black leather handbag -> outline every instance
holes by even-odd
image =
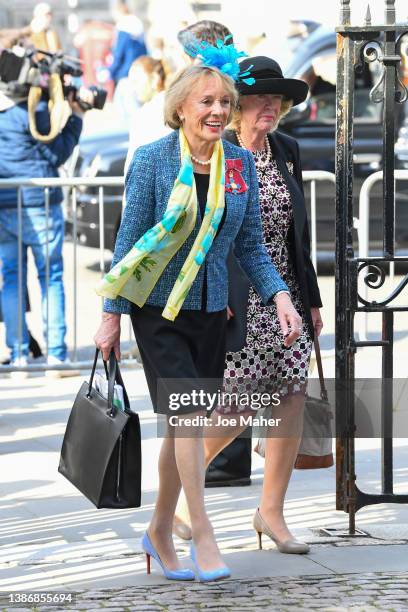
[[[64,476],[98,508],[128,508],[139,507],[141,503],[141,438],[139,416],[130,410],[129,401],[116,358],[112,352],[109,359],[108,365],[104,362],[108,383],[108,398],[103,397],[92,385],[100,350],[96,350],[94,362],[89,382],[84,382],[77,395],[71,411],[63,441],[58,471]],[[125,411],[118,409],[113,402],[115,382],[122,385],[125,403]]]

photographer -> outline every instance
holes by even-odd
[[[23,287],[22,294],[26,296],[27,276],[27,250],[31,247],[41,287],[44,331],[46,323],[46,257],[48,240],[49,279],[48,296],[48,364],[61,364],[67,361],[65,310],[62,249],[64,236],[64,223],[62,207],[63,194],[60,188],[49,188],[49,217],[47,229],[44,189],[25,186],[22,190],[22,247],[23,251],[22,268]],[[52,141],[45,143],[34,139],[30,132],[28,107],[25,101],[18,103],[0,93],[0,178],[39,178],[58,177],[58,167],[67,160],[78,142],[81,133],[83,111],[72,93],[67,97],[72,113],[62,130]],[[24,315],[22,330],[22,344],[19,352],[18,320],[18,222],[16,189],[0,189],[0,255],[3,277],[2,308],[6,330],[6,342],[11,352],[11,364],[26,366],[29,350],[29,338]],[[47,134],[50,130],[50,116],[47,103],[42,100],[37,107],[35,116],[38,133]],[[93,96],[91,92],[81,91],[82,98],[91,104]],[[76,372],[59,370],[52,373],[58,375],[72,375]],[[23,303],[22,312],[26,309]]]

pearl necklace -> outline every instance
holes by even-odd
[[[203,166],[206,166],[211,164],[211,158],[208,160],[204,161],[200,160],[191,154],[191,159],[196,163]]]
[[[267,152],[267,154],[266,158],[264,162],[260,161],[260,159],[254,158],[255,163],[258,167],[263,168],[268,166],[272,158],[272,153],[269,141],[266,135],[265,137],[265,148]],[[246,149],[249,150],[245,145],[243,141],[239,132],[236,132],[237,139],[241,147]],[[253,153],[252,150],[251,153]]]

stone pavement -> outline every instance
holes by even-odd
[[[312,544],[312,552],[306,556],[280,554],[265,537],[264,550],[257,550],[255,534],[251,527],[251,519],[259,497],[262,479],[262,460],[254,454],[252,487],[207,489],[206,502],[224,558],[233,571],[233,579],[217,584],[171,584],[163,578],[154,564],[151,576],[145,574],[145,560],[140,548],[140,538],[149,521],[157,488],[156,466],[158,441],[155,436],[155,423],[148,399],[145,379],[141,367],[123,371],[133,408],[140,412],[143,437],[143,504],[140,509],[119,511],[96,509],[57,472],[60,444],[74,394],[84,378],[51,380],[37,374],[20,385],[11,379],[3,379],[0,400],[0,590],[5,610],[4,596],[9,592],[47,590],[79,592],[77,609],[181,610],[262,607],[279,611],[296,604],[299,608],[352,609],[355,604],[369,610],[375,600],[380,610],[405,609],[401,591],[406,590],[408,570],[408,507],[399,505],[379,505],[362,509],[357,516],[357,526],[369,535],[352,538],[324,535],[323,528],[347,527],[347,516],[334,509],[334,468],[318,471],[294,471],[288,492],[286,510],[288,523],[296,536]],[[357,446],[357,464],[361,489],[375,491],[379,489],[378,440],[359,440]],[[395,486],[398,491],[406,490],[408,467],[408,443],[397,439],[395,451]],[[176,546],[183,564],[191,565],[186,544],[176,538]]]
[[[365,573],[358,576],[342,575],[331,576],[325,575],[316,575],[299,577],[288,577],[277,579],[228,580],[217,583],[205,584],[194,583],[187,586],[181,583],[152,586],[148,589],[131,587],[118,589],[95,590],[75,593],[75,605],[57,606],[43,606],[37,609],[48,610],[53,612],[71,610],[90,612],[94,610],[110,612],[135,611],[141,612],[148,611],[157,612],[181,610],[190,611],[210,610],[216,612],[226,610],[254,610],[261,609],[279,611],[301,610],[344,611],[348,610],[365,612],[376,611],[400,611],[407,610],[408,572],[391,574],[379,573]],[[7,609],[8,599],[0,594],[0,609]],[[13,607],[13,611],[20,610],[35,610],[36,608]]]
[[[395,504],[370,506],[357,513],[357,526],[367,534],[354,538],[326,535],[322,528],[347,528],[347,515],[335,510],[335,470],[295,471],[289,487],[285,508],[287,520],[295,536],[312,544],[312,552],[305,556],[280,554],[265,537],[264,551],[258,551],[251,521],[259,497],[262,480],[263,460],[253,455],[252,487],[210,489],[206,490],[206,503],[224,558],[233,571],[233,579],[217,584],[172,584],[162,578],[155,565],[151,576],[146,576],[144,559],[140,547],[140,538],[150,518],[157,489],[157,453],[159,442],[142,369],[135,364],[123,373],[132,406],[140,414],[143,439],[143,506],[134,510],[97,510],[57,472],[60,445],[71,405],[84,376],[59,380],[48,379],[38,373],[22,382],[0,377],[0,609],[11,609],[4,597],[11,592],[45,590],[78,592],[77,609],[139,610],[256,609],[285,610],[289,608],[339,610],[357,609],[408,610],[405,598],[408,588],[408,507]],[[79,289],[80,311],[78,332],[81,356],[90,356],[100,300],[89,291],[97,276],[96,251],[80,247],[81,272]],[[380,491],[380,445],[378,439],[356,441],[356,462],[359,486],[363,491]],[[323,295],[325,328],[322,343],[324,349],[332,349],[334,339],[333,278],[322,278],[321,285]],[[403,494],[408,488],[408,440],[395,439],[394,490]],[[377,375],[381,363],[378,352],[365,350],[357,364],[357,376]],[[406,320],[396,317],[396,355],[406,355],[408,346]],[[176,547],[184,564],[190,565],[187,545],[176,538]],[[30,312],[32,330],[39,336],[39,311]],[[327,375],[334,373],[334,361],[329,352],[324,364]],[[404,359],[396,359],[396,376],[406,376]],[[72,296],[67,282],[68,321],[72,320]],[[66,267],[69,274],[70,244],[66,248]],[[379,321],[370,327],[370,334],[378,334]],[[31,294],[33,303],[38,299],[33,286]]]

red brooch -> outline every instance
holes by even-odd
[[[245,192],[248,188],[245,182],[241,173],[243,165],[242,159],[226,159],[225,190],[230,193],[237,194]]]

